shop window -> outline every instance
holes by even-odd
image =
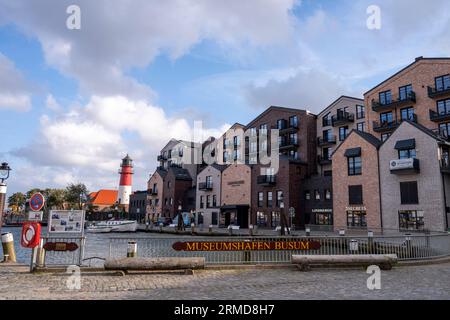
[[[367,227],[366,214],[366,212],[364,211],[347,211],[347,226],[350,227]]]
[[[332,214],[330,213],[316,213],[315,222],[316,225],[332,225]]]
[[[280,213],[278,212],[272,212],[271,217],[271,227],[274,228],[275,228],[280,225]]]
[[[399,211],[399,227],[400,231],[404,231],[411,230],[411,231],[418,230],[424,230],[424,212],[422,211],[418,211],[411,210],[407,211]]]

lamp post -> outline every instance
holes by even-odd
[[[0,169],[0,233],[1,235],[1,230],[3,223],[3,215],[4,209],[6,202],[6,198],[7,186],[5,182],[9,177],[11,169],[8,164],[8,163],[5,162],[1,164]]]
[[[182,207],[181,202],[179,202],[178,209],[179,214],[178,217],[178,223],[177,227],[178,231],[184,230],[184,223],[182,215]]]

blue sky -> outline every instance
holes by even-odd
[[[134,189],[144,189],[148,175],[155,168],[157,151],[172,137],[190,139],[194,121],[203,120],[204,135],[219,135],[234,122],[247,123],[271,104],[310,110],[316,114],[342,94],[362,97],[363,92],[420,56],[450,56],[450,44],[447,36],[450,25],[450,4],[443,0],[433,0],[433,5],[419,0],[377,1],[276,0],[222,1],[164,1],[122,0],[111,3],[105,0],[91,1],[44,0],[37,2],[0,0],[0,133],[3,137],[0,146],[0,160],[9,162],[14,170],[9,182],[10,192],[25,191],[34,187],[62,187],[71,182],[85,182],[92,191],[101,188],[115,188],[118,182],[117,169],[121,157],[128,152],[135,159],[136,169]],[[66,7],[75,3],[81,8],[81,30],[68,30],[65,25],[67,17]],[[381,30],[369,30],[366,25],[368,6],[374,4],[381,9]]]

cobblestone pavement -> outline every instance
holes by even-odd
[[[192,275],[168,274],[145,274],[121,276],[114,275],[82,273],[81,290],[68,290],[66,284],[69,277],[64,274],[29,274],[26,267],[14,267],[0,266],[0,299],[171,299],[222,299],[226,300],[241,299],[282,299],[391,299],[443,299],[450,300],[450,263],[434,265],[400,267],[389,271],[382,271],[381,275],[382,289],[372,291],[367,289],[366,282],[369,275],[363,270],[315,270],[308,272],[301,272],[294,269],[249,269],[227,270],[207,270],[199,271]]]

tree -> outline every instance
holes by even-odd
[[[73,184],[72,183],[67,186],[65,191],[66,195],[66,201],[70,204],[71,208],[77,207],[82,210],[82,199],[86,199],[88,197],[88,193],[89,193],[86,186],[83,183]]]
[[[64,205],[66,201],[67,193],[65,189],[46,189],[45,191],[47,199],[47,207],[50,209],[63,209]]]
[[[30,199],[33,194],[39,192],[43,194],[44,195],[45,195],[45,191],[44,193],[41,189],[37,188],[34,188],[30,190],[26,193],[26,199]]]
[[[19,192],[12,194],[8,199],[8,203],[10,207],[14,206],[16,208],[20,208],[24,206],[26,201],[26,195],[20,192]]]

